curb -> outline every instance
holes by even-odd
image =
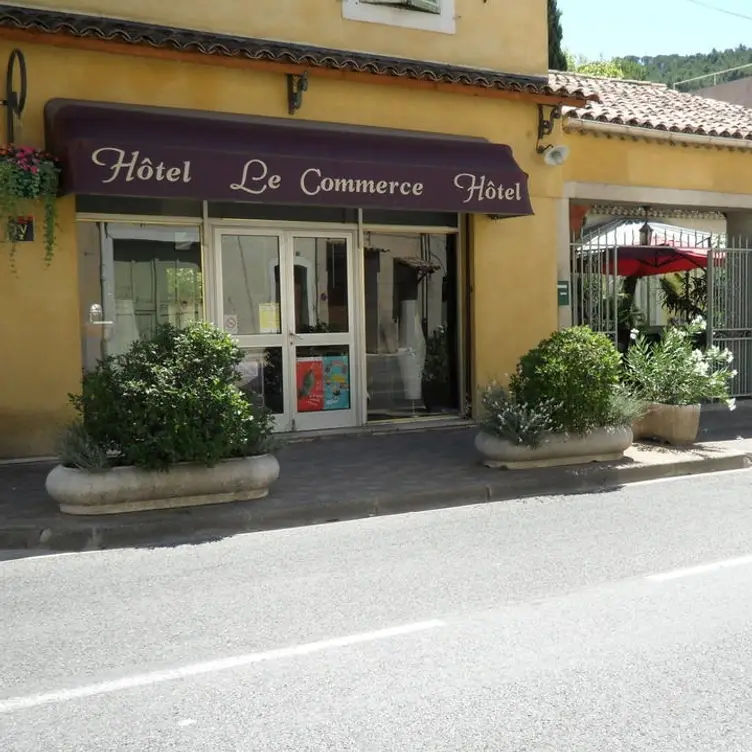
[[[593,465],[551,469],[542,474],[540,470],[522,471],[500,471],[493,483],[474,483],[398,496],[364,497],[313,505],[281,503],[273,498],[224,506],[140,513],[102,518],[50,518],[48,526],[43,522],[0,529],[0,550],[60,551],[65,552],[127,547],[161,547],[204,543],[243,533],[267,531],[410,512],[417,512],[543,496],[567,496],[615,490],[631,483],[752,468],[752,457],[743,453],[729,453],[716,457],[651,465],[599,466]]]

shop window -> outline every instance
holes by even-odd
[[[455,0],[342,0],[343,18],[350,20],[377,23],[435,32],[454,34],[456,29],[454,8]]]
[[[169,323],[181,327],[204,317],[204,285],[199,226],[177,226],[141,224],[78,222],[80,266],[81,314],[83,319],[85,368],[91,368],[102,356],[123,354],[135,340],[150,338],[159,324]]]
[[[368,419],[374,421],[443,413],[456,413],[459,409],[459,382],[457,308],[457,265],[456,234],[384,233],[366,232],[364,253],[366,354]]]

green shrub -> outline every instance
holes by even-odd
[[[236,385],[242,353],[229,336],[210,324],[195,323],[183,330],[169,325],[160,326],[151,340],[135,342],[125,354],[101,361],[94,370],[83,377],[81,395],[70,398],[82,417],[85,433],[98,446],[117,457],[117,463],[165,470],[174,463],[189,462],[211,466],[223,459],[261,454],[268,450],[272,427],[272,417],[268,410],[247,399]]]
[[[630,426],[637,420],[643,417],[647,411],[647,404],[637,396],[627,387],[623,385],[619,385],[613,393],[609,407],[607,425],[624,427]]]
[[[579,326],[556,332],[522,357],[510,383],[511,392],[516,402],[533,406],[543,404],[552,405],[551,419],[555,430],[582,433],[596,427],[608,425],[612,408],[614,392],[619,383],[620,356],[614,345],[605,334],[594,332],[586,326]]]
[[[700,317],[696,317],[689,324],[664,328],[659,342],[651,342],[636,330],[630,334],[635,343],[627,350],[624,361],[624,381],[642,401],[675,405],[689,405],[717,399],[726,401],[730,409],[734,409],[735,401],[730,398],[730,382],[738,373],[732,368],[733,356],[731,351],[714,346],[704,349],[697,348],[695,342],[706,331],[706,322]]]

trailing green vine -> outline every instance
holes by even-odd
[[[0,241],[9,243],[11,264],[14,269],[17,240],[17,221],[22,212],[22,206],[24,201],[38,201],[43,205],[43,239],[45,251],[45,262],[49,265],[54,255],[56,241],[57,219],[57,202],[60,173],[60,167],[53,156],[45,152],[29,147],[11,145],[0,148]]]

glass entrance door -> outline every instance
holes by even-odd
[[[356,400],[352,390],[357,381],[353,373],[355,359],[353,301],[353,237],[347,233],[286,232],[218,229],[216,233],[217,305],[220,326],[235,337],[245,353],[242,388],[257,394],[274,413],[278,430],[309,430],[354,426],[357,421]]]

